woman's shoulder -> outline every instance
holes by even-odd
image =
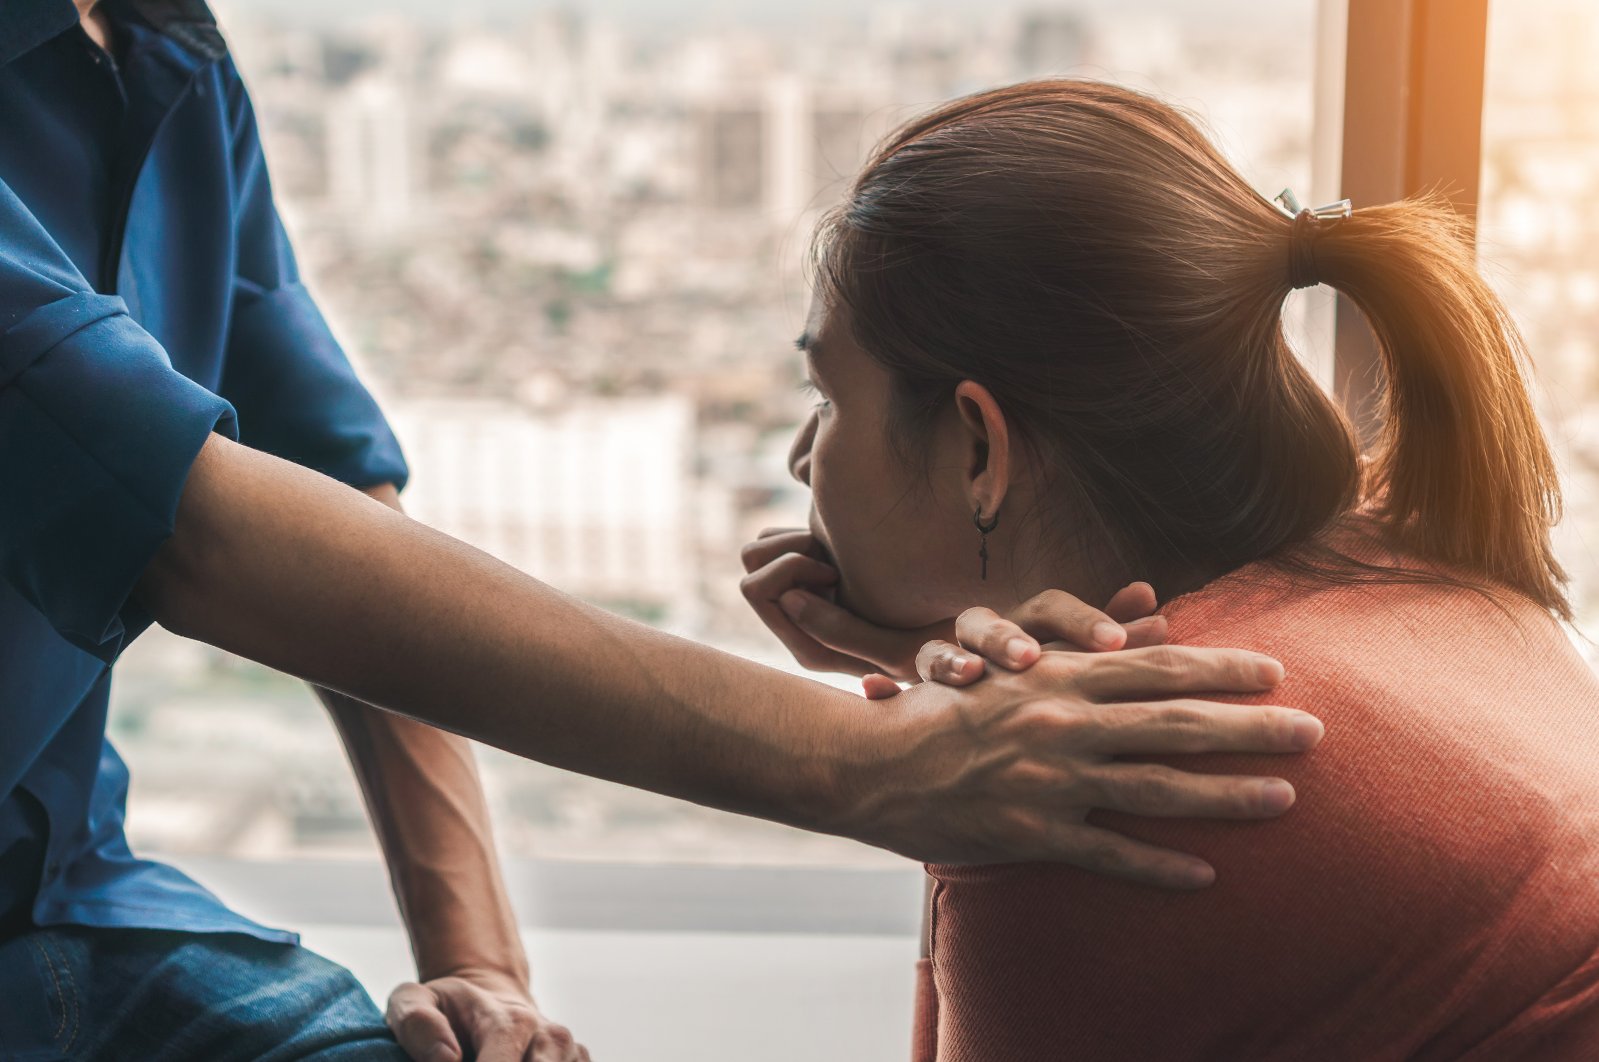
[[[1378,658],[1405,657],[1414,666],[1419,652],[1429,656],[1471,646],[1498,645],[1502,651],[1585,666],[1562,626],[1544,607],[1510,588],[1476,579],[1469,572],[1408,553],[1369,521],[1349,521],[1296,548],[1250,562],[1164,604],[1158,611],[1167,618],[1172,643],[1202,645],[1235,645],[1271,652],[1267,644],[1309,661],[1319,657],[1336,660],[1355,650]]]

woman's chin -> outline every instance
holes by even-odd
[[[906,630],[918,629],[949,618],[947,614],[941,613],[906,594],[864,591],[853,587],[846,581],[837,586],[834,596],[835,603],[862,619],[879,627]]]

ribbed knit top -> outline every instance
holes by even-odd
[[[1272,654],[1286,665],[1285,681],[1270,694],[1216,700],[1291,705],[1315,713],[1327,727],[1322,743],[1305,755],[1216,754],[1119,757],[1200,771],[1283,776],[1297,789],[1296,806],[1271,820],[1177,820],[1093,810],[1087,822],[1208,859],[1218,872],[1214,885],[1195,892],[1164,891],[1052,865],[934,866],[932,973],[937,995],[922,1000],[923,1048],[942,1062],[1082,1062],[1111,1059],[1599,1059],[1599,681],[1561,626],[1532,600],[1503,592],[1504,613],[1472,590],[1435,585],[1330,585],[1304,582],[1255,562],[1164,606],[1173,644],[1244,647]],[[1361,559],[1417,565],[1380,546],[1339,538]]]

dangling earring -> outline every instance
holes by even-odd
[[[980,564],[980,578],[986,582],[988,562],[987,535],[997,527],[998,521],[997,512],[985,523],[982,517],[981,505],[974,514],[973,522],[981,535],[979,552]]]

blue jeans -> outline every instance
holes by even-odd
[[[374,1003],[348,970],[300,946],[265,942],[239,934],[199,934],[156,930],[54,927],[28,930],[0,943],[0,1062],[288,1062],[293,1059],[320,1062],[406,1062],[408,1055],[395,1043]]]

